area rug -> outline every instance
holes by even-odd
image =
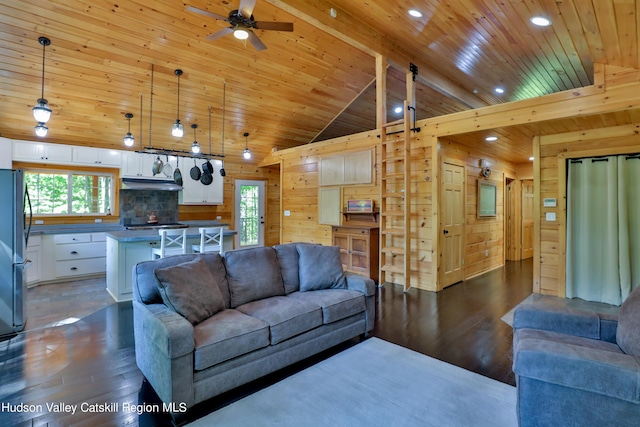
[[[333,426],[436,426],[441,427],[468,426],[516,426],[516,389],[511,386],[376,338],[371,338],[296,374],[189,424],[190,427],[213,426]]]

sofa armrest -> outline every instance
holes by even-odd
[[[543,330],[588,338],[615,342],[615,338],[617,326],[617,316],[605,315],[594,312],[584,311],[563,307],[555,307],[547,305],[533,304],[523,304],[515,309],[513,323],[514,330],[525,328]]]
[[[514,357],[513,370],[518,377],[523,377],[583,391],[595,393],[635,403],[640,403],[640,397],[638,391],[640,387],[640,365],[634,357],[621,352],[609,351],[603,348],[587,347],[570,343],[552,341],[530,337],[523,337],[518,339],[514,349]]]
[[[347,289],[362,292],[366,297],[375,295],[375,282],[370,278],[353,273],[345,273],[346,281],[347,285]]]
[[[160,352],[167,357],[171,359],[193,352],[195,346],[193,335],[193,327],[189,321],[163,304],[151,304],[147,305],[134,300],[134,325],[135,337],[136,343],[146,342],[147,344],[151,344]]]

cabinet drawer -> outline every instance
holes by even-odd
[[[63,277],[85,275],[100,273],[104,273],[106,270],[106,257],[84,259],[60,261],[56,262],[56,277]]]
[[[91,241],[91,233],[76,233],[74,234],[59,234],[54,236],[54,241],[56,245],[60,244],[79,243],[87,243]]]
[[[40,234],[36,234],[38,235],[30,235],[28,241],[28,248],[38,247],[42,245],[41,244],[42,238]]]
[[[79,243],[75,244],[59,245],[56,247],[55,256],[57,261],[101,257],[105,257],[106,253],[106,247],[105,243],[99,242],[93,242],[91,243]]]
[[[104,232],[93,232],[95,233],[91,233],[91,241],[94,242],[106,242],[106,233]]]

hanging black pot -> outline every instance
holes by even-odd
[[[201,176],[201,172],[196,163],[195,157],[194,159],[194,165],[190,170],[190,175],[193,180],[200,180]]]
[[[179,159],[177,156],[176,161],[176,167],[173,174],[174,180],[175,183],[180,186],[183,186],[183,181],[180,169],[178,163]]]
[[[226,172],[224,168],[224,161],[222,161],[222,165],[219,171],[219,172],[222,177],[226,176]]]
[[[209,174],[213,174],[214,170],[213,166],[209,160],[207,160],[204,164],[203,162],[202,168],[203,172],[208,172]]]
[[[200,181],[203,185],[210,185],[213,181],[213,175],[206,170],[202,174]]]

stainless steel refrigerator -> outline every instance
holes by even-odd
[[[25,300],[26,294],[26,281],[24,273],[25,266],[29,261],[24,259],[24,255],[31,225],[31,213],[30,202],[24,179],[24,174],[22,170],[14,170],[0,169],[0,336],[11,334],[23,330],[26,322]]]

